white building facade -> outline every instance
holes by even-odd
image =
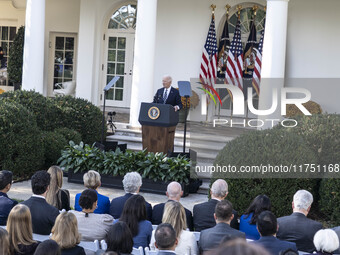
[[[53,96],[55,83],[76,80],[76,97],[84,98],[99,106],[103,105],[103,89],[114,76],[122,76],[117,85],[109,92],[106,104],[116,108],[130,109],[130,126],[137,126],[140,102],[151,102],[156,91],[161,85],[162,76],[169,73],[173,78],[173,84],[175,88],[179,80],[193,80],[199,76],[201,57],[211,18],[210,4],[216,4],[215,16],[217,36],[221,35],[225,20],[225,4],[231,5],[229,17],[235,15],[237,4],[250,9],[256,4],[262,10],[267,5],[265,38],[264,42],[262,78],[280,78],[275,85],[278,89],[291,86],[307,88],[311,93],[312,100],[320,104],[323,110],[332,113],[339,112],[340,102],[337,98],[340,93],[338,61],[340,53],[337,49],[340,39],[340,15],[340,0],[254,0],[250,2],[242,0],[148,0],[129,1],[122,0],[26,0],[0,0],[0,22],[1,34],[0,43],[4,46],[11,44],[10,30],[26,24],[22,89],[33,89],[47,96]],[[263,83],[258,104],[264,109],[270,108],[272,84]],[[189,119],[195,121],[206,120],[199,106],[190,111]],[[208,120],[218,113],[215,107],[209,107]],[[191,88],[199,95],[203,93],[194,81]],[[290,78],[310,78],[310,82],[298,82]],[[0,88],[11,89],[5,84],[1,84]]]

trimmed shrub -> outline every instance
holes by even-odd
[[[52,131],[44,131],[46,132],[42,132],[43,145],[45,152],[44,156],[45,160],[45,169],[47,169],[52,165],[56,165],[58,160],[61,155],[61,151],[68,145],[68,142],[64,136],[60,133]]]
[[[33,91],[24,91],[18,90],[13,92],[8,92],[1,94],[1,98],[9,102],[14,102],[19,103],[25,107],[32,112],[36,119],[38,127],[42,130],[51,131],[58,127],[62,126],[61,121],[62,117],[61,112],[53,103],[52,99],[46,98],[41,94],[37,92]]]
[[[88,101],[83,99],[78,98],[74,98],[70,96],[63,97],[59,97],[55,98],[54,102],[62,111],[62,126],[78,131],[82,135],[82,139],[84,143],[91,144],[101,139],[101,128],[102,114],[100,109]],[[106,127],[104,131],[106,134]]]
[[[308,101],[308,102],[301,104],[312,114],[321,114],[322,112],[321,106],[315,102],[313,101]],[[295,104],[288,104],[286,107],[286,117],[289,118],[293,117],[300,116],[304,115],[300,110]]]
[[[340,224],[340,179],[323,179],[320,184],[320,199],[319,203],[321,210],[329,220],[331,220],[333,225],[335,226],[339,226]],[[339,168],[339,163],[338,166]]]
[[[0,100],[0,113],[1,111],[0,120],[0,169],[6,169],[12,171],[16,179],[27,178],[34,172],[42,168],[44,160],[44,149],[42,145],[42,141],[40,131],[37,126],[36,120],[34,115],[20,104],[12,103]]]
[[[291,132],[287,132],[283,129],[271,129],[269,130],[249,132],[227,143],[225,147],[220,152],[216,158],[214,165],[225,166],[229,165],[234,166],[239,170],[241,166],[263,166],[267,165],[276,166],[281,166],[299,165],[307,163],[311,164],[316,162],[316,157],[314,153],[300,136]],[[266,194],[271,198],[273,210],[277,217],[291,213],[291,204],[294,193],[299,189],[304,189],[308,190],[314,195],[316,195],[318,179],[297,179],[297,173],[292,172],[287,176],[280,176],[293,179],[257,179],[260,175],[253,176],[249,173],[245,173],[241,176],[249,179],[229,179],[234,176],[218,175],[214,174],[212,182],[217,178],[225,177],[230,187],[230,191],[228,198],[233,204],[236,209],[242,214],[247,208],[255,197],[260,194]],[[276,173],[270,176],[279,177]]]
[[[18,83],[21,84],[22,80],[23,55],[25,34],[25,28],[26,27],[22,26],[18,29],[18,31],[10,47],[8,65],[8,72],[9,80],[14,83]]]
[[[75,144],[79,144],[80,143],[82,139],[80,133],[72,129],[64,127],[60,128],[58,128],[54,130],[56,132],[63,135],[66,139],[67,140],[67,144],[64,145],[67,146],[69,141],[73,141]]]

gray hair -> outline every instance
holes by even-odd
[[[99,173],[93,170],[89,170],[88,172],[83,175],[84,186],[87,188],[93,189],[97,189],[101,184],[101,177]]]
[[[168,78],[172,83],[172,77],[169,75],[167,74],[163,76],[162,79]]]
[[[294,208],[299,209],[308,210],[308,209],[311,205],[313,202],[313,197],[311,193],[306,190],[298,190],[295,194],[293,198],[294,206]]]
[[[339,238],[335,231],[331,229],[322,229],[318,231],[317,231],[315,235],[314,236],[313,242],[315,246],[317,251],[328,252],[326,253],[331,253],[337,249],[339,248]]]
[[[130,172],[125,175],[123,181],[124,191],[127,193],[136,193],[138,190],[142,185],[142,179],[139,173],[135,172]]]
[[[168,196],[171,198],[177,197],[181,195],[182,189],[181,185],[177,182],[174,181],[169,184],[168,183],[167,190]]]
[[[218,179],[212,184],[211,189],[212,194],[217,197],[225,197],[228,192],[228,185],[226,181],[222,179]]]

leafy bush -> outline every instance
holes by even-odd
[[[9,80],[14,83],[20,83],[21,85],[22,79],[23,55],[24,43],[25,28],[26,27],[22,26],[18,29],[18,31],[10,47],[8,65],[8,72]]]
[[[62,126],[78,131],[82,136],[82,140],[86,143],[91,144],[101,139],[101,128],[102,114],[100,109],[88,101],[83,99],[78,98],[74,98],[70,96],[66,96],[64,97],[58,97],[54,99],[55,104],[61,109],[62,113]],[[106,132],[106,128],[104,131]]]
[[[320,197],[320,201],[319,203],[321,210],[329,220],[331,220],[334,225],[335,226],[336,226],[340,225],[340,179],[323,179],[320,184],[320,191],[319,189]]]
[[[24,91],[19,90],[12,92],[14,91],[3,93],[0,97],[4,100],[10,102],[14,102],[19,103],[25,107],[32,112],[36,119],[38,127],[42,130],[51,131],[58,127],[62,126],[61,121],[62,117],[61,112],[53,103],[53,99],[50,99],[45,97],[39,93],[34,91]]]
[[[303,105],[312,115],[317,114],[321,114],[322,112],[321,106],[315,102],[313,101],[309,101],[305,103],[303,103]],[[298,116],[302,116],[303,114],[298,107],[294,104],[288,104],[286,107],[286,117],[289,118]]]
[[[59,160],[60,166],[65,168],[66,172],[71,169],[75,172],[82,171],[86,171],[90,169],[96,170],[100,173],[116,176],[123,176],[127,173],[133,171],[139,172],[143,178],[148,178],[156,181],[157,180],[168,182],[169,181],[177,181],[181,183],[189,183],[190,170],[191,162],[187,160],[184,156],[179,156],[175,158],[170,158],[162,153],[147,153],[144,151],[139,152],[129,151],[123,152],[118,149],[114,152],[112,151],[104,152],[93,146],[90,146],[81,142],[78,146],[71,141],[68,147],[62,152],[62,156]]]
[[[74,143],[78,144],[80,143],[82,139],[80,133],[72,129],[64,127],[63,127],[53,130],[56,132],[63,135],[66,139],[67,141],[68,142],[64,145],[67,146],[69,141],[73,141]]]
[[[45,162],[44,167],[45,165],[45,169],[48,169],[51,165],[55,165],[60,157],[61,155],[61,151],[68,145],[68,141],[66,139],[63,135],[63,134],[53,131],[44,131],[46,132],[42,132],[43,144],[45,152],[44,154]]]
[[[303,139],[296,134],[291,132],[286,132],[282,129],[270,129],[272,130],[256,131],[247,133],[227,143],[225,147],[220,152],[216,158],[214,165],[225,166],[229,165],[234,166],[239,170],[241,166],[258,166],[262,165],[281,166],[299,165],[307,163],[316,163],[316,158],[314,153],[308,146]],[[277,217],[291,213],[291,204],[294,193],[299,189],[306,189],[312,192],[315,196],[318,179],[297,179],[297,173],[290,173],[289,176],[282,176],[290,179],[258,179],[260,175],[253,176],[247,172],[237,176],[249,179],[233,179],[236,175],[214,175],[212,181],[217,178],[225,178],[230,186],[230,192],[228,196],[236,209],[243,213],[255,197],[260,194],[266,194],[271,198],[273,210]],[[268,174],[264,177],[280,177],[277,173],[270,175]]]
[[[20,104],[10,103],[0,99],[0,113],[1,111],[0,120],[0,169],[6,169],[11,170],[16,178],[27,178],[34,172],[41,169],[44,161],[44,149],[42,145],[42,141],[40,131],[37,126],[36,120],[34,115]]]

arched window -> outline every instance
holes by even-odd
[[[110,29],[116,29],[123,30],[134,29],[136,28],[136,24],[137,6],[134,4],[128,4],[130,5],[125,5],[121,7],[112,15],[108,25],[109,30]]]

